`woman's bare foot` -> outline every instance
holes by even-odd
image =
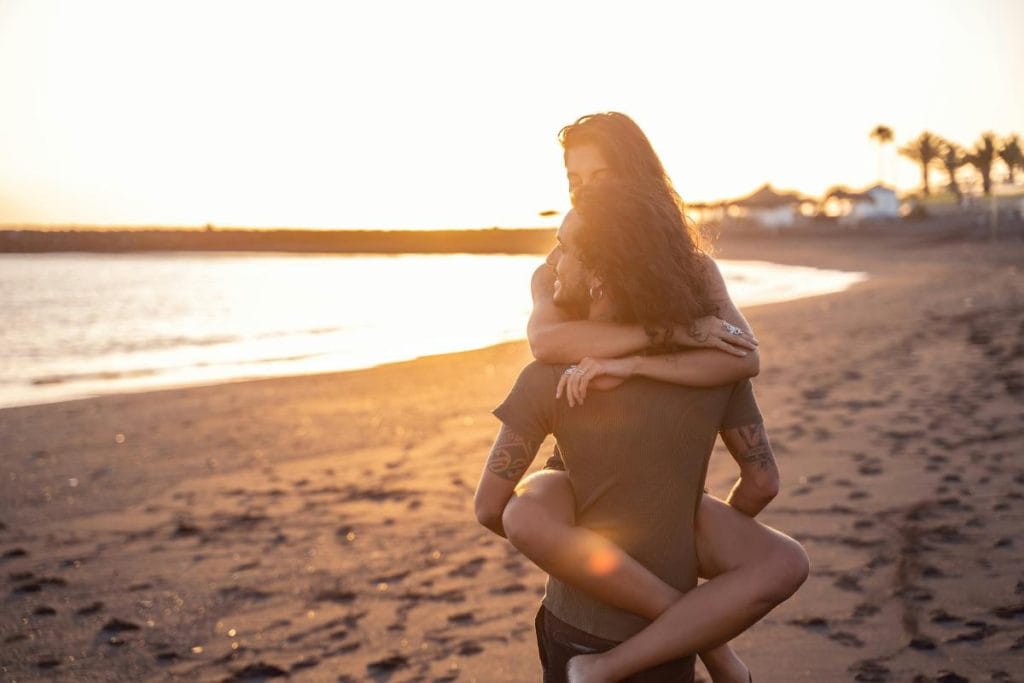
[[[750,683],[750,670],[728,645],[723,645],[712,650],[700,653],[700,657],[712,679],[713,683]]]
[[[604,673],[599,655],[577,655],[569,660],[566,671],[568,683],[613,683],[612,679]]]

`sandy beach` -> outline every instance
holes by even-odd
[[[507,544],[475,523],[471,493],[499,423],[490,414],[530,355],[524,342],[364,370],[108,397],[0,411],[0,582],[0,672],[2,680],[141,681],[145,680],[244,681],[283,678],[300,681],[539,681],[533,623],[545,576]],[[1024,664],[1024,459],[1024,244],[944,238],[896,227],[836,235],[733,238],[719,244],[718,256],[868,272],[871,278],[845,292],[745,310],[762,344],[762,371],[755,386],[783,474],[783,491],[761,518],[805,543],[814,567],[802,591],[734,643],[760,683],[803,681],[1020,681]],[[724,497],[735,476],[735,465],[718,446],[709,473],[709,489]]]

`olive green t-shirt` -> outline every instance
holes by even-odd
[[[493,413],[512,430],[538,443],[550,434],[555,434],[576,498],[576,524],[603,535],[673,587],[684,592],[696,586],[697,574],[694,526],[696,507],[702,494],[709,457],[719,431],[762,422],[749,380],[713,388],[686,387],[643,378],[630,379],[611,391],[589,391],[583,405],[570,408],[564,398],[555,400],[555,389],[565,367],[533,362],[522,370],[510,394]],[[611,607],[549,576],[543,605],[557,618],[592,635],[615,641],[626,640],[649,622],[636,615]]]

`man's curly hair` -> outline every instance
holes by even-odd
[[[573,209],[582,222],[574,246],[583,265],[601,279],[606,293],[612,297],[618,321],[640,323],[650,337],[652,347],[669,346],[674,325],[687,326],[697,318],[718,313],[708,294],[707,258],[696,246],[673,197],[661,187],[627,182],[616,179],[597,182],[580,188],[573,195]]]

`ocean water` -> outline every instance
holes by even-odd
[[[96,395],[254,378],[361,368],[425,355],[471,349],[524,337],[530,307],[529,279],[542,257],[494,255],[306,255],[237,253],[61,254],[0,254],[0,407],[43,403]],[[734,300],[741,307],[840,290],[863,278],[862,274],[753,262],[719,262]]]

